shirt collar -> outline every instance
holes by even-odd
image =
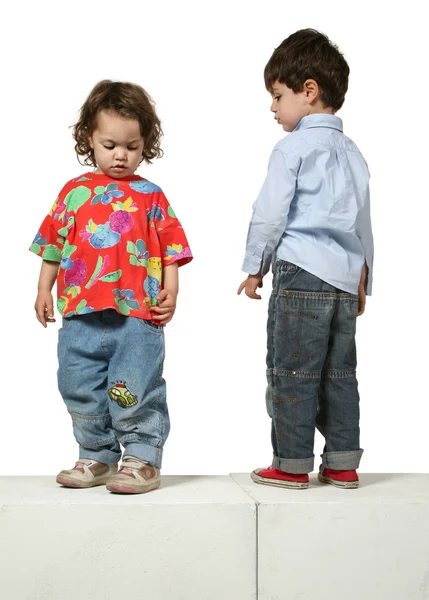
[[[303,130],[304,129],[324,127],[339,130],[337,131],[343,132],[343,124],[342,119],[335,115],[324,113],[315,113],[304,117],[300,120],[296,126],[293,131]]]

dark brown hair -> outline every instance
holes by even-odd
[[[304,29],[296,32],[283,41],[274,51],[264,70],[265,87],[271,92],[273,84],[277,81],[285,84],[296,93],[302,91],[303,85],[307,79],[313,79],[318,83],[320,91],[320,98],[326,107],[331,107],[336,111],[340,109],[344,102],[344,98],[348,88],[349,67],[344,57],[336,45],[331,42],[327,36],[313,29]]]
[[[135,119],[139,122],[141,134],[144,140],[144,146],[140,163],[144,161],[151,163],[152,159],[161,157],[163,153],[160,147],[160,140],[163,134],[160,121],[155,110],[155,105],[153,101],[143,88],[136,84],[125,82],[114,82],[110,80],[103,80],[96,84],[81,108],[79,120],[73,127],[73,136],[76,142],[75,149],[80,163],[85,165],[96,166],[94,153],[88,141],[96,128],[97,115],[102,110],[108,110],[113,111],[123,118],[128,119]],[[85,157],[83,163],[79,160],[81,156]]]

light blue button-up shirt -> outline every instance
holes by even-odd
[[[293,131],[276,145],[270,158],[267,176],[257,199],[253,206],[253,214],[250,224],[243,270],[249,274],[257,274],[261,268],[264,276],[276,258],[291,262],[340,289],[357,295],[363,265],[366,261],[369,271],[366,291],[369,296],[372,291],[373,252],[373,240],[370,215],[369,174],[367,165],[357,146],[343,134],[342,120],[334,115],[321,113],[307,116],[301,119]]]

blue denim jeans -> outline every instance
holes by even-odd
[[[124,456],[133,456],[161,468],[163,447],[170,429],[165,382],[162,376],[164,356],[164,329],[142,319],[121,315],[110,309],[63,319],[63,327],[59,330],[58,353],[59,364],[58,375],[59,389],[72,419],[74,435],[80,447],[79,457],[93,459],[106,464],[117,463],[121,457],[121,443],[124,448]]]
[[[325,439],[325,447],[322,459],[323,466],[338,470],[349,470],[358,468],[363,451],[359,445],[359,397],[356,376],[356,353],[355,336],[358,307],[358,296],[340,290],[291,263],[279,260],[276,265],[273,281],[273,290],[269,305],[267,352],[267,376],[268,384],[266,398],[268,413],[272,420],[273,467],[291,473],[310,473],[314,467],[314,437],[316,426]]]

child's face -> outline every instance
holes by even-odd
[[[296,93],[285,84],[277,81],[273,83],[271,94],[273,99],[271,107],[271,111],[275,114],[275,118],[279,124],[283,127],[284,131],[291,132],[302,118],[311,113],[311,106],[309,102],[309,98],[306,90]]]
[[[96,173],[103,173],[114,178],[120,178],[133,175],[139,164],[142,156],[144,141],[141,135],[139,122],[135,119],[125,119],[111,111],[102,110],[97,116],[96,128],[89,139],[90,145],[94,152],[97,169]]]

